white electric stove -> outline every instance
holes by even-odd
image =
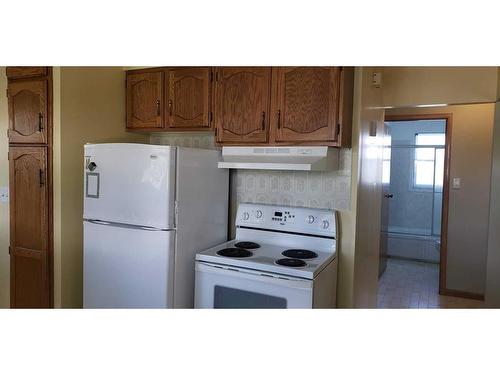
[[[332,210],[291,207],[244,203],[239,206],[236,221],[236,235],[235,239],[196,254],[195,308],[334,308],[336,303],[336,288],[337,270],[336,247],[337,225],[336,212]]]

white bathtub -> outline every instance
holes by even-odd
[[[409,259],[418,260],[435,263],[439,263],[440,259],[440,237],[414,234],[407,234],[392,232],[388,232],[388,244],[387,255],[390,256]]]

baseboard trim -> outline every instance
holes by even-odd
[[[484,295],[475,293],[468,292],[449,289],[444,288],[440,288],[439,293],[441,295],[456,297],[471,299],[480,300],[484,301]]]

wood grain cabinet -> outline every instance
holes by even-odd
[[[275,67],[271,68],[218,68],[214,86],[216,141],[219,145],[241,145],[245,144],[286,146],[291,145],[323,145],[341,147],[351,147],[351,130],[353,94],[353,68],[329,67]]]
[[[164,67],[127,71],[127,129],[147,131],[184,131],[215,130],[215,142],[219,145],[323,145],[339,147],[351,147],[354,69],[338,67],[195,67]]]
[[[126,107],[127,123],[127,128],[132,129],[154,129],[163,128],[164,94],[164,75],[163,71],[144,72],[140,71],[127,71],[126,93],[127,103]]]
[[[43,79],[39,80],[32,80],[10,81],[8,87],[9,127],[8,134],[10,143],[36,143],[45,144],[47,141],[47,116],[48,114],[47,81]]]
[[[211,77],[211,68],[196,68],[168,68],[168,74],[167,85],[168,89],[166,126],[173,130],[189,130],[198,129],[202,130],[210,128],[210,111],[211,89],[210,85]]]
[[[48,206],[47,151],[45,147],[11,147],[9,154],[10,215],[11,224],[10,229],[11,289],[11,307],[20,308],[37,308],[50,306],[48,260],[49,243],[48,234]]]
[[[28,78],[39,77],[48,75],[48,67],[6,67],[6,74],[9,79]]]
[[[214,96],[214,120],[216,132],[216,142],[220,144],[253,144],[266,143],[268,139],[270,99],[271,68],[265,67],[225,67],[215,69]]]
[[[340,128],[339,124],[340,84],[340,68],[336,67],[287,67],[273,69],[273,98],[272,139],[276,142],[294,143],[299,142],[333,142],[337,141],[338,132]]]
[[[176,68],[158,68],[127,71],[127,129],[132,130],[167,131],[205,130],[211,129],[211,68],[203,67],[197,67],[189,68],[180,67]]]

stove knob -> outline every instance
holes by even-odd
[[[313,217],[315,216],[309,215],[307,219],[306,218],[307,223],[311,224],[314,223],[315,218]]]
[[[330,224],[329,225],[329,221],[327,220],[323,220],[322,224],[322,228],[324,229],[328,229]]]
[[[248,212],[244,212],[243,215],[243,220],[248,220],[250,216]]]
[[[261,218],[263,215],[262,211],[261,210],[257,210],[256,215],[257,218]]]

